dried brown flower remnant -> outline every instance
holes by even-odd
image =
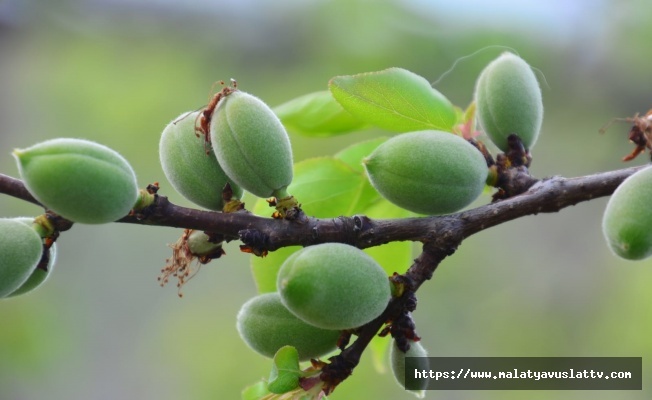
[[[162,287],[169,282],[170,276],[178,279],[177,285],[179,298],[183,296],[181,289],[184,285],[198,273],[202,265],[225,254],[223,249],[221,240],[215,240],[214,235],[208,235],[201,231],[186,229],[179,239],[173,244],[168,246],[173,250],[172,257],[168,258],[166,266],[161,270],[161,274],[158,279]]]

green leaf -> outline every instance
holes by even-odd
[[[305,160],[294,165],[294,176],[292,184],[288,188],[288,192],[295,196],[306,214],[318,218],[336,217],[342,215],[352,215],[361,211],[377,201],[380,197],[370,184],[361,169],[355,169],[342,160],[328,157],[322,157]],[[271,215],[273,210],[265,200],[259,200],[253,208],[254,215]]]
[[[353,169],[343,161],[332,158],[316,158],[300,162],[295,165],[295,175],[292,183],[288,189],[297,199],[300,203],[302,208],[307,215],[322,218],[336,217],[342,215],[349,216],[360,212],[378,200],[380,197],[370,184],[366,177]]]
[[[283,346],[276,353],[273,360],[273,365],[268,382],[267,388],[270,392],[278,394],[286,393],[299,387],[299,379],[302,374],[299,364],[299,357],[297,349],[291,346]]]
[[[260,381],[256,383],[245,388],[242,392],[242,400],[259,400],[270,393],[267,387],[267,383],[263,381]]]
[[[380,337],[376,335],[369,344],[368,348],[370,352],[372,359],[372,364],[374,368],[378,373],[383,374],[387,373],[387,355],[388,349],[392,341],[390,337]]]
[[[456,114],[453,106],[448,99],[432,87],[426,79],[409,71],[399,68],[390,68],[383,71],[336,77],[329,82],[330,91],[343,108],[355,117],[384,129],[397,132],[404,132],[428,129],[451,131],[456,121]]]
[[[261,295],[263,293],[276,292],[277,290],[276,284],[278,271],[285,260],[293,253],[302,248],[299,246],[292,246],[282,248],[270,253],[265,257],[251,257],[251,268],[258,291]]]
[[[362,159],[370,155],[377,147],[388,139],[386,136],[354,144],[336,153],[334,157],[343,161],[357,172],[362,174],[366,173],[362,163]]]
[[[282,122],[288,129],[304,135],[313,136],[332,136],[347,133],[365,128],[365,123],[355,118],[349,113],[343,109],[341,105],[335,100],[329,91],[319,91],[302,96],[289,101],[278,106],[273,110]]]

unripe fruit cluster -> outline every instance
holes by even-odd
[[[195,124],[200,112],[192,112],[183,114],[167,125],[162,134],[159,145],[159,151],[160,161],[164,172],[169,181],[176,190],[187,199],[200,206],[212,210],[221,211],[224,205],[222,192],[226,184],[229,184],[233,193],[231,198],[240,199],[243,194],[242,188],[229,179],[218,162],[213,152],[210,144],[197,137]]]
[[[281,346],[291,345],[296,347],[302,359],[320,356],[334,349],[340,330],[352,329],[364,325],[380,315],[386,307],[390,298],[390,283],[383,269],[363,251],[348,245],[336,243],[329,243],[306,247],[292,254],[281,267],[277,281],[278,293],[258,296],[245,304],[238,315],[238,331],[251,348],[271,358]]]
[[[272,110],[258,98],[237,89],[235,85],[225,89],[215,95],[210,105],[200,112],[186,113],[169,124],[163,132],[159,146],[160,160],[166,176],[177,191],[187,199],[203,207],[214,210],[223,210],[224,199],[222,192],[228,182],[234,199],[241,199],[244,189],[259,197],[288,198],[287,188],[293,177],[291,148],[287,132]]]

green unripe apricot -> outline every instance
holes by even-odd
[[[277,287],[284,305],[294,314],[308,323],[321,328],[342,330],[356,328],[374,319],[384,311],[390,298],[390,287],[388,278],[379,264],[363,251],[352,246],[338,243],[325,243],[304,248],[294,253],[284,262],[279,271],[277,279]]]
[[[43,249],[41,237],[29,226],[15,219],[0,219],[0,298],[5,297],[20,288],[28,279],[40,261]]]
[[[20,174],[29,192],[46,207],[63,217],[75,222],[91,224],[98,224],[111,222],[127,215],[136,202],[138,191],[135,174],[128,162],[120,154],[107,147],[87,140],[62,138],[45,141],[23,150],[15,150],[13,153],[17,161]]]
[[[45,270],[40,268],[35,268],[29,277],[21,286],[6,297],[11,297],[27,293],[35,289],[45,282],[50,275],[56,263],[57,247],[56,243],[53,243],[48,251],[48,263]],[[30,227],[35,218],[24,217],[14,218]]]
[[[400,385],[413,393],[419,398],[425,397],[425,390],[428,384],[428,380],[424,379],[416,379],[412,373],[408,375],[408,379],[406,381],[406,357],[421,357],[413,367],[420,371],[425,370],[429,370],[430,366],[427,357],[427,352],[420,342],[410,342],[410,349],[405,353],[400,350],[394,340],[390,352],[391,368],[395,378]],[[410,389],[407,389],[408,385]]]
[[[220,211],[223,207],[222,191],[228,181],[233,192],[233,198],[240,199],[243,194],[243,190],[231,180],[221,168],[210,146],[202,137],[198,137],[195,133],[195,124],[200,111],[183,114],[167,125],[162,134],[159,146],[160,161],[164,172],[168,180],[177,191],[188,200],[202,207],[212,210]]]
[[[35,268],[34,270],[27,280],[16,290],[6,297],[11,297],[25,294],[32,291],[42,285],[47,279],[49,277],[56,262],[56,255],[57,253],[56,244],[53,244],[49,251],[49,257],[47,267],[47,271],[40,268]]]
[[[484,131],[497,147],[504,151],[508,151],[507,138],[510,134],[517,134],[527,148],[531,149],[537,140],[543,119],[543,107],[541,91],[537,80],[530,66],[521,58],[509,52],[505,52],[486,67],[480,75],[476,83],[475,98],[478,120]]]
[[[246,302],[242,307],[237,316],[237,328],[240,335],[251,348],[264,356],[272,358],[281,347],[288,345],[295,347],[298,351],[300,360],[307,360],[311,358],[317,358],[335,349],[340,332],[335,330],[326,330],[310,325],[298,318],[288,310],[282,303],[278,293],[266,293],[253,298]]]
[[[478,150],[461,137],[447,132],[427,130],[402,134],[394,137],[382,144],[363,161],[372,185],[384,197],[391,202],[410,211],[423,214],[436,215],[451,213],[464,208],[479,196],[483,190],[488,173],[488,169],[484,158]]]
[[[633,174],[620,184],[611,197],[604,212],[602,226],[604,235],[611,250],[618,256],[628,260],[641,260],[652,256],[652,207],[650,207],[650,199],[652,199],[652,167],[648,167]]]
[[[293,176],[292,152],[287,132],[274,112],[261,100],[247,93],[236,90],[221,99],[214,111],[210,126],[210,135],[216,157],[226,174],[246,190],[259,197],[287,197],[286,187],[291,183]]]

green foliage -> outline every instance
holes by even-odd
[[[503,151],[508,151],[507,137],[514,133],[519,136],[527,148],[531,149],[537,140],[543,119],[543,107],[541,91],[537,80],[530,66],[521,58],[507,51],[488,65],[482,72],[477,81],[475,96],[478,119],[484,131],[495,144]]]
[[[385,198],[397,205],[418,213],[436,215],[454,212],[464,208],[480,195],[484,187],[488,172],[485,160],[481,153],[464,139],[450,133],[438,131],[419,131],[396,136],[379,146],[364,162],[372,184]]]
[[[267,385],[268,390],[273,393],[280,394],[288,392],[295,389],[299,386],[299,379],[302,374],[299,364],[299,354],[296,348],[289,346],[283,346],[275,353],[273,360],[273,365]]]
[[[640,260],[650,257],[652,252],[652,209],[649,205],[652,198],[652,167],[648,167],[637,172],[625,180],[615,191],[609,201],[605,210],[602,224],[603,232],[610,249],[615,255],[628,260]]]
[[[35,145],[27,149],[14,151],[21,177],[31,194],[49,209],[74,222],[93,224],[109,223],[127,215],[136,202],[138,191],[135,174],[128,162],[114,150],[100,144],[80,139],[52,139]]]
[[[214,111],[210,127],[210,136],[217,159],[228,176],[244,189],[259,197],[287,197],[286,188],[292,181],[292,151],[287,133],[278,118],[268,106],[255,96],[236,90],[220,100]]]
[[[0,298],[7,296],[21,287],[28,279],[33,272],[41,258],[42,250],[43,250],[41,237],[31,227],[16,219],[0,219]]]
[[[301,193],[300,199],[304,213],[324,218],[342,215],[352,215],[360,212],[379,198],[364,176],[351,168],[343,161],[333,158],[318,158],[304,161],[296,165],[296,179],[290,187],[293,193]]]
[[[451,131],[456,121],[456,115],[453,105],[440,93],[431,87],[430,83],[424,78],[409,71],[399,68],[391,68],[383,71],[344,76],[339,76],[332,79],[329,84],[330,91],[343,108],[360,120],[390,131],[405,132],[427,129],[434,129]]]
[[[233,198],[240,199],[243,194],[242,188],[229,179],[219,164],[210,144],[206,142],[203,136],[198,137],[195,131],[195,124],[200,112],[196,111],[182,114],[167,125],[161,136],[159,144],[159,152],[160,162],[165,175],[176,191],[192,202],[202,207],[212,210],[221,211],[224,205],[222,190],[228,182],[233,192]]]
[[[377,317],[385,308],[390,298],[390,288],[386,273],[370,256],[355,247],[338,243],[325,243],[307,247],[294,253],[285,261],[278,274],[277,285],[283,304],[293,313],[306,322],[324,329],[350,329],[358,327]]]
[[[253,276],[258,292],[263,293],[275,292],[277,290],[276,285],[276,281],[279,269],[285,260],[292,254],[301,248],[300,246],[289,246],[277,250],[268,254],[266,257],[252,257],[250,262]],[[262,200],[257,203],[257,208],[261,207],[265,207],[265,210],[268,210],[268,204]]]
[[[283,346],[276,353],[273,358],[273,363],[268,381],[263,380],[249,386],[242,391],[242,400],[329,400],[323,395],[322,386],[319,377],[321,370],[313,365],[302,371],[299,362],[299,355],[296,349],[291,346]],[[313,381],[306,384],[307,380]]]
[[[260,381],[256,383],[245,388],[242,393],[242,400],[260,400],[266,396],[271,394],[267,387],[267,383],[264,381]]]
[[[276,114],[284,125],[289,129],[298,133],[308,136],[316,137],[337,135],[347,133],[364,128],[366,124],[355,118],[342,108],[342,107],[333,97],[329,91],[320,91],[304,95],[289,101],[278,106],[273,109]]]
[[[337,340],[340,334],[338,331],[322,329],[309,325],[290,312],[282,303],[278,293],[265,293],[252,298],[243,305],[237,316],[237,329],[244,341],[254,350],[267,357],[273,357],[281,347],[288,345],[293,346],[298,352],[297,357],[302,360],[319,357],[335,349]]]
[[[359,174],[365,174],[365,172],[362,161],[365,157],[372,153],[376,148],[387,140],[386,136],[354,144],[340,151],[334,155],[335,158],[343,161],[351,168]]]

